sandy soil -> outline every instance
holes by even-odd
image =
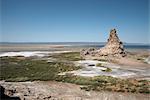
[[[43,44],[39,45],[41,44],[21,44],[23,45],[19,44],[6,44],[8,45],[4,44],[2,45],[0,45],[0,51],[3,52],[7,52],[12,51],[10,52],[15,51],[43,51],[58,50],[66,50],[67,48],[66,47],[70,46],[68,45],[57,45]]]
[[[131,67],[143,69],[144,68],[150,68],[150,65],[136,60],[134,59],[129,58],[125,57],[126,58],[113,59],[114,60],[115,60],[117,64],[124,66],[123,67],[127,66],[126,67],[130,66]]]

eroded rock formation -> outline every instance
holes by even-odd
[[[112,29],[110,32],[110,34],[107,42],[105,46],[97,50],[93,48],[90,48],[85,50],[85,49],[81,51],[81,56],[85,58],[86,57],[88,56],[89,58],[89,56],[94,57],[109,56],[110,56],[125,57],[126,55],[125,51],[124,50],[123,44],[120,40],[117,34],[116,29]]]

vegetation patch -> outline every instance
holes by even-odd
[[[96,66],[98,67],[102,67],[104,65],[101,63],[97,63]]]
[[[65,53],[55,54],[50,57],[60,60],[74,61],[83,60],[83,58],[81,57],[79,52],[67,52],[69,53]]]
[[[38,80],[54,80],[56,76],[57,78],[58,73],[80,69],[82,67],[76,66],[70,62],[57,62],[59,61],[50,62],[48,63],[47,61],[43,60],[32,60],[31,58],[27,58],[22,60],[23,59],[19,59],[16,57],[1,57],[1,61],[0,70],[1,74],[0,75],[0,80],[13,81],[24,81],[31,80],[29,81]]]
[[[83,85],[81,87],[81,89],[83,89],[87,91],[93,90],[96,91],[106,91],[123,92],[140,93],[148,93],[149,95],[150,91],[149,88],[150,82],[145,80],[144,81],[132,80],[126,80],[112,77],[108,76],[99,76],[91,78],[83,77],[79,76],[67,75],[63,75],[65,76],[60,76],[56,78],[56,81],[66,82],[70,83],[74,83],[79,85]]]
[[[102,63],[98,63],[97,62],[96,67],[106,67],[103,65],[106,65]]]

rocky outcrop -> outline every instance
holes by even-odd
[[[82,53],[80,53],[83,58],[84,56],[84,58],[88,56],[94,57],[109,56],[110,56],[125,57],[126,55],[126,54],[124,50],[123,44],[120,40],[117,34],[116,29],[112,29],[110,32],[110,34],[107,42],[105,46],[97,50],[93,48],[92,48],[85,50],[85,49],[80,52]]]
[[[119,39],[116,32],[116,29],[112,29],[110,32],[110,35],[106,45],[104,46],[106,47],[101,48],[98,53],[100,56],[104,56],[102,55],[106,56],[109,55],[120,56],[124,57],[126,54],[123,47],[123,44]]]
[[[0,85],[0,99],[3,100],[21,100],[19,97],[13,96],[12,97],[8,95],[12,95],[14,92],[10,90],[5,90],[5,88],[4,87]],[[8,92],[12,94],[5,95],[8,94],[4,92]]]

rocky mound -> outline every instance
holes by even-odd
[[[105,46],[97,50],[94,48],[90,48],[85,50],[85,49],[80,52],[82,53],[80,53],[83,58],[87,57],[88,56],[94,57],[109,56],[110,56],[125,57],[126,55],[125,51],[124,50],[123,44],[120,40],[117,34],[116,29],[112,29],[110,32],[110,34],[107,42]]]

